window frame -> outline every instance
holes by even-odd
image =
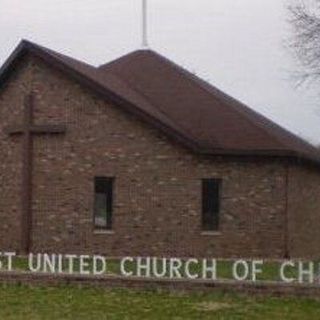
[[[201,181],[201,231],[210,233],[213,232],[219,232],[221,229],[221,210],[222,178],[202,178]],[[211,205],[205,202],[205,198],[209,199],[208,198],[208,193],[210,193],[210,188],[207,184],[211,182],[213,182],[217,193],[215,197],[217,199],[216,210],[214,208],[211,212],[205,209]],[[208,224],[206,217],[208,214],[212,215],[212,221]]]
[[[106,176],[96,176],[94,177],[93,196],[93,227],[94,231],[112,231],[113,229],[113,222],[114,200],[114,189],[115,179],[114,177]],[[103,193],[105,192],[97,192],[97,185],[99,180],[106,180],[102,183],[105,183],[109,184],[107,189],[108,189],[105,193],[107,196],[106,210],[105,212],[106,226],[100,226],[96,224],[96,194]],[[108,197],[110,201],[109,205],[108,203]]]

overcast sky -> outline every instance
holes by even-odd
[[[149,0],[149,41],[152,48],[205,79],[275,121],[315,143],[320,144],[320,89],[296,88],[292,79],[292,73],[298,67],[289,52],[285,48],[285,43],[290,31],[286,6],[291,0]],[[95,65],[103,64],[126,53],[139,48],[141,41],[141,0],[0,0],[0,61],[1,65],[22,38],[27,39]]]

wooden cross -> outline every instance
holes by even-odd
[[[43,125],[35,125],[33,121],[34,107],[34,93],[32,92],[25,97],[24,106],[23,124],[11,126],[6,129],[7,133],[11,135],[22,135],[22,159],[23,163],[22,168],[22,179],[21,202],[22,209],[21,226],[21,247],[23,253],[27,253],[31,250],[32,232],[32,182],[33,160],[33,135],[54,134],[64,134],[66,131],[66,125],[51,125],[47,124]]]

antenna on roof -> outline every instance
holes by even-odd
[[[148,29],[147,20],[147,0],[142,0],[142,48],[148,48],[148,32],[147,27]]]

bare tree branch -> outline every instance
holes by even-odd
[[[320,0],[294,0],[294,3],[289,6],[289,21],[292,27],[292,36],[289,45],[297,59],[300,63],[301,69],[296,76],[299,80],[297,81],[298,85],[320,81]]]

